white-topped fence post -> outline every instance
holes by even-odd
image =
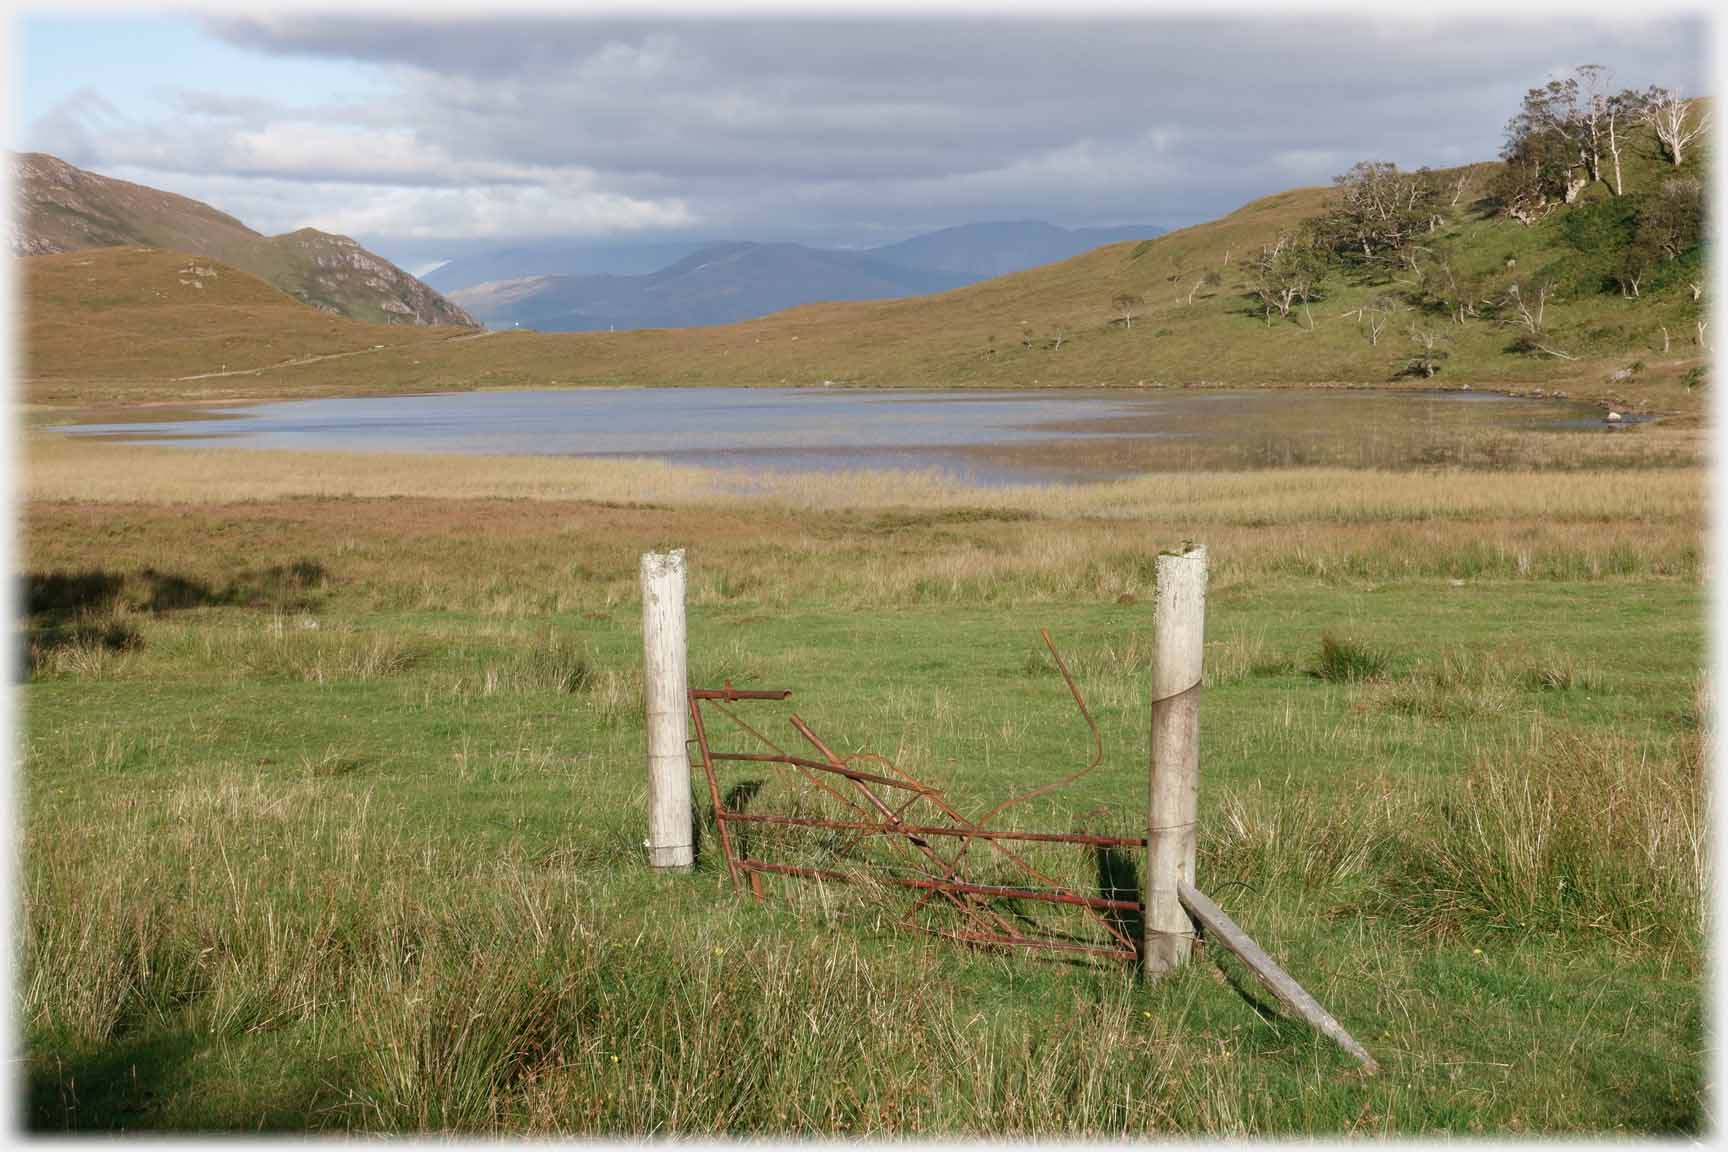
[[[1199,753],[1198,714],[1204,650],[1204,616],[1208,558],[1202,545],[1182,553],[1157,556],[1154,620],[1155,644],[1151,690],[1150,784],[1144,916],[1143,962],[1148,976],[1160,976],[1188,962],[1196,927],[1179,901],[1179,886],[1194,884]]]
[[[685,597],[685,552],[681,549],[663,553],[644,553],[639,564],[643,613],[644,665],[643,679],[646,719],[648,790],[648,837],[644,844],[649,865],[655,870],[690,871],[694,862],[692,808],[688,740],[688,687]]]

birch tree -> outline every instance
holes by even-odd
[[[1526,286],[1514,282],[1508,287],[1503,305],[1509,322],[1523,328],[1532,336],[1540,335],[1543,329],[1546,306],[1553,293],[1552,285],[1544,281],[1535,281]]]
[[[1528,90],[1517,114],[1508,122],[1502,157],[1508,166],[1496,180],[1496,191],[1507,214],[1527,225],[1544,218],[1554,200],[1570,205],[1591,182],[1601,177],[1603,151],[1610,141],[1606,70],[1596,65],[1583,65],[1567,78],[1550,80],[1545,86]],[[1614,113],[1614,147],[1618,146],[1618,112]]]
[[[1203,288],[1216,288],[1222,284],[1222,277],[1217,271],[1208,271],[1197,277],[1191,286],[1186,298],[1186,304],[1192,306],[1198,292]]]
[[[1441,345],[1446,339],[1445,334],[1429,329],[1412,326],[1408,334],[1417,348],[1404,369],[1410,375],[1420,374],[1425,378],[1432,378],[1440,371],[1441,363],[1449,354]]]
[[[1645,119],[1646,103],[1644,95],[1630,89],[1626,89],[1604,99],[1602,111],[1606,142],[1613,168],[1613,190],[1616,196],[1624,195],[1621,161],[1625,129]]]
[[[1325,255],[1312,236],[1284,234],[1272,244],[1264,246],[1256,263],[1254,289],[1265,310],[1266,321],[1270,326],[1274,310],[1287,319],[1298,300],[1302,305],[1308,328],[1313,329],[1312,317],[1307,304],[1318,295],[1327,269]]]
[[[1371,347],[1377,347],[1379,339],[1390,319],[1396,310],[1396,303],[1387,297],[1379,296],[1370,300],[1359,309],[1359,318],[1366,328]]]
[[[1580,158],[1583,162],[1590,182],[1602,181],[1602,161],[1610,133],[1609,125],[1610,73],[1601,65],[1590,64],[1576,67],[1574,77],[1578,86],[1579,100],[1578,105]]]
[[[1643,96],[1646,122],[1650,124],[1674,166],[1679,166],[1683,161],[1685,147],[1708,129],[1710,118],[1708,111],[1697,111],[1697,102],[1683,98],[1663,88],[1652,86]]]
[[[1337,191],[1317,226],[1322,240],[1344,263],[1368,267],[1410,264],[1410,248],[1418,234],[1431,231],[1439,217],[1442,188],[1439,180],[1430,171],[1402,172],[1393,163],[1364,161],[1334,179]]]
[[[1586,101],[1577,77],[1568,77],[1528,91],[1517,114],[1507,125],[1507,159],[1528,158],[1536,162],[1544,193],[1557,194],[1570,205],[1599,169],[1599,155],[1594,149]]]

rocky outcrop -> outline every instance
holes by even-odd
[[[308,229],[276,237],[264,237],[235,218],[198,201],[137,184],[101,176],[40,152],[14,155],[15,205],[9,228],[9,248],[14,256],[34,256],[96,247],[143,246],[210,257],[254,275],[299,300],[318,309],[366,321],[404,324],[478,326],[473,317],[421,282],[350,238]]]
[[[275,242],[300,255],[309,269],[301,290],[293,294],[314,304],[360,298],[374,301],[387,322],[478,326],[468,313],[415,278],[365,248],[350,238],[308,228],[277,238]]]

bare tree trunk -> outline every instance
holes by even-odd
[[[1621,154],[1617,131],[1617,113],[1610,111],[1607,123],[1607,137],[1613,165],[1614,181],[1614,192],[1617,197],[1623,195],[1623,183],[1621,167]]]

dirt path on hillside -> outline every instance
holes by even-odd
[[[169,382],[179,383],[227,377],[258,374],[264,371],[271,371],[302,366],[337,359],[369,355],[401,349],[403,345],[380,345],[369,348],[337,353],[324,354],[271,365],[203,373],[171,378]],[[480,332],[447,339],[439,343],[452,343],[470,341],[493,335],[495,330],[486,329]]]

